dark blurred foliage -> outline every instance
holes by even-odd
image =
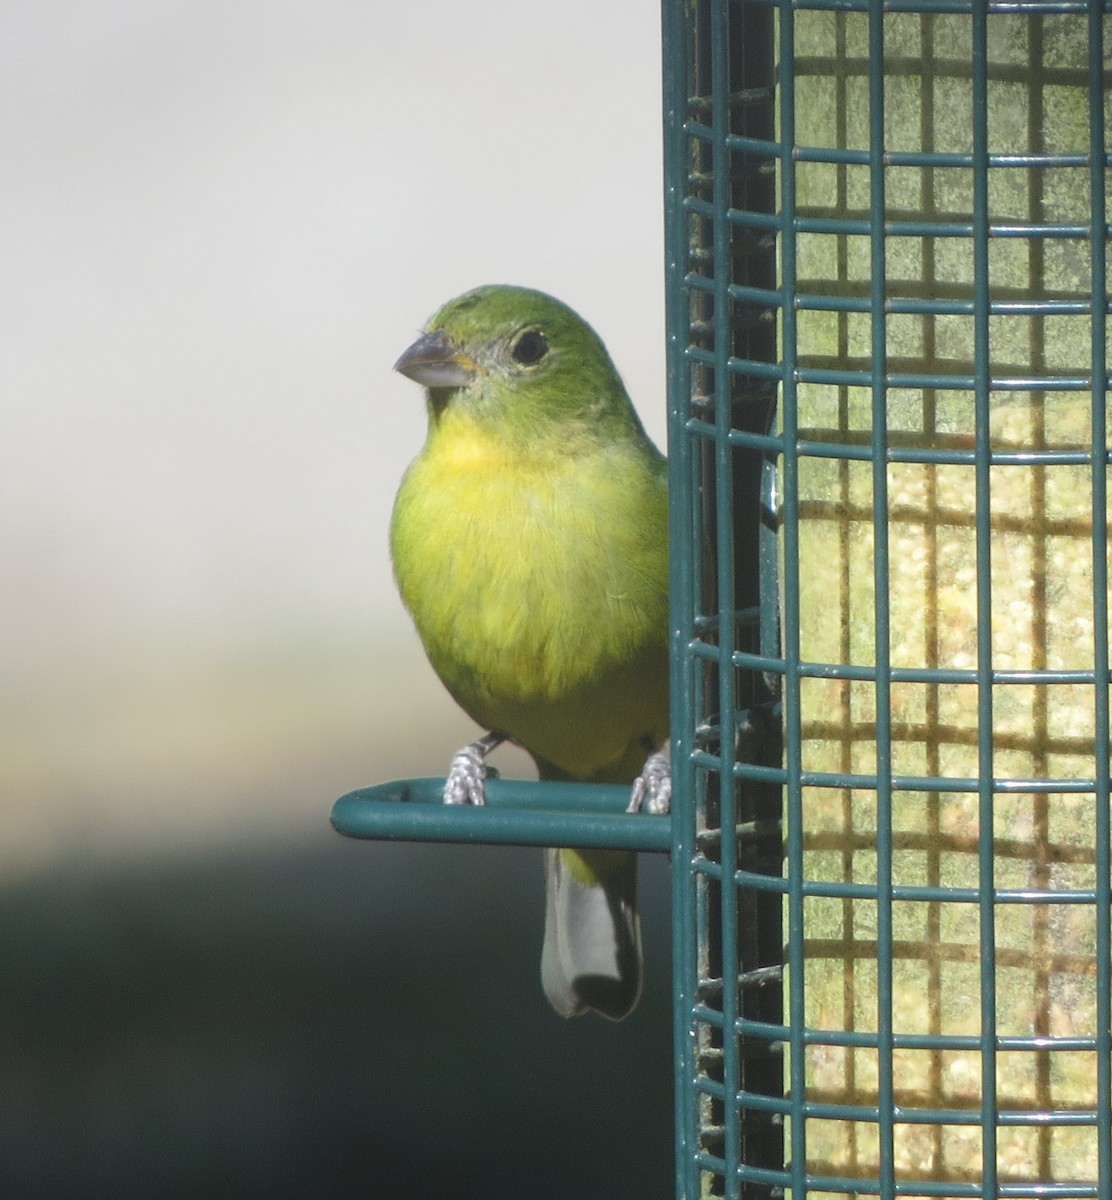
[[[489,1200],[493,1197],[662,1200],[672,1195],[672,1104],[666,863],[642,860],[649,972],[645,999],[634,1017],[617,1026],[592,1017],[566,1023],[550,1012],[539,987],[539,956],[543,917],[540,851],[495,848],[380,845],[324,837],[302,847],[153,862],[141,867],[70,867],[0,891],[0,1196],[21,1200],[181,1197]]]

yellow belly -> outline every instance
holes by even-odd
[[[643,741],[661,742],[667,733],[667,579],[666,500],[662,481],[638,455],[601,450],[597,458],[583,455],[523,463],[489,446],[428,447],[407,473],[396,503],[390,538],[397,580],[432,664],[456,700],[481,726],[502,732],[540,758],[572,776],[602,778],[629,775],[628,762],[644,759]]]

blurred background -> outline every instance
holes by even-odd
[[[513,282],[547,289],[576,307],[603,335],[654,438],[664,441],[659,11],[643,4],[369,4],[364,0],[5,0],[0,9],[0,1196],[75,1196],[664,1197],[672,1194],[666,863],[642,860],[649,982],[643,1007],[623,1025],[557,1019],[538,985],[543,902],[539,850],[361,845],[332,834],[327,814],[338,794],[394,776],[441,774],[451,752],[476,732],[436,682],[392,587],[385,538],[393,490],[424,436],[422,393],[390,368],[440,302],[481,282]],[[506,774],[529,769],[503,754]]]

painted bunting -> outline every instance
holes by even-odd
[[[546,293],[500,285],[480,287],[445,304],[394,368],[427,388],[428,438],[400,484],[391,525],[391,551],[397,583],[432,664],[453,698],[489,733],[455,756],[445,787],[445,801],[481,803],[486,754],[506,738],[530,752],[542,779],[632,783],[634,804],[664,810],[670,791],[666,759],[656,752],[668,733],[668,581],[666,461],[645,433],[602,341],[576,313]],[[641,994],[643,968],[636,891],[636,855],[626,851],[546,850],[546,923],[542,962],[542,986],[557,1012],[570,1017],[592,1009],[617,1021],[633,1010]]]

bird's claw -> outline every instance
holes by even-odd
[[[634,782],[630,800],[626,811],[631,813],[644,812],[655,815],[666,814],[670,811],[671,791],[670,755],[666,747],[651,754],[644,764],[642,772]]]
[[[485,805],[485,780],[498,778],[500,772],[486,763],[486,757],[505,740],[503,735],[488,734],[464,747],[453,756],[444,784],[443,803],[453,805],[468,804],[478,806]]]

